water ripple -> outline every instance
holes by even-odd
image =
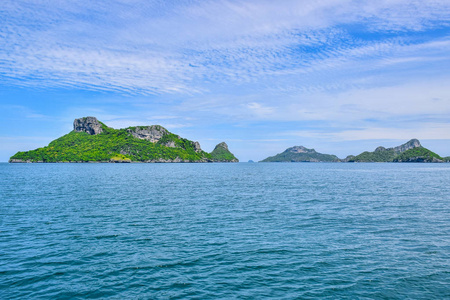
[[[96,298],[127,299],[131,298],[180,299],[236,298],[243,299],[266,298],[293,299],[441,299],[450,298],[450,206],[450,165],[389,164],[241,164],[32,164],[0,164],[0,299],[75,299]]]

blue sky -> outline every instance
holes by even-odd
[[[225,141],[241,161],[262,159],[280,152],[291,146],[300,145],[342,157],[383,146],[395,146],[417,137],[424,146],[444,156],[450,156],[450,4],[449,0],[421,1],[349,1],[343,0],[305,1],[206,1],[35,1],[5,0],[0,10],[0,161],[5,161],[17,151],[35,149],[72,130],[73,119],[92,115],[114,128],[141,125],[159,124],[182,136],[199,142],[204,150],[211,151],[218,142]]]

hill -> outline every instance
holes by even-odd
[[[356,156],[351,156],[347,157],[344,161],[353,162],[392,162],[401,154],[409,150],[417,148],[423,148],[420,143],[417,139],[412,139],[406,143],[396,147],[390,148],[385,148],[381,146],[376,148],[373,152],[366,151]]]
[[[352,155],[347,156],[345,159],[340,159],[334,155],[318,153],[313,149],[309,149],[302,146],[296,146],[286,149],[285,151],[274,156],[268,157],[260,162],[449,162],[450,158],[448,157],[443,158],[428,149],[423,147],[417,139],[412,139],[407,142],[399,146],[387,148],[380,146],[376,148],[373,152],[366,151],[356,156]]]
[[[402,153],[395,158],[394,158],[393,162],[444,162],[444,159],[437,154],[423,147],[419,147],[411,149],[410,149]]]
[[[212,160],[218,162],[238,162],[239,160],[229,151],[228,146],[225,142],[224,142],[217,144],[214,150],[210,153]]]
[[[260,162],[336,162],[340,161],[337,156],[328,154],[324,154],[317,152],[313,149],[309,149],[302,146],[295,146],[285,150],[285,151],[274,156],[268,157]]]
[[[216,161],[225,162],[230,162],[238,160],[230,153],[234,158],[222,157],[217,160],[210,154],[202,150],[199,143],[188,140],[170,132],[160,125],[130,127],[123,129],[114,129],[107,126],[93,117],[85,117],[74,120],[74,130],[67,134],[51,142],[48,146],[29,151],[19,152],[10,158],[10,162],[212,162]]]

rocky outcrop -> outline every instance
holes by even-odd
[[[164,135],[169,134],[169,131],[163,127],[159,125],[152,125],[150,126],[141,126],[128,128],[127,130],[133,137],[150,141],[154,143],[157,143]]]
[[[201,147],[199,143],[200,142],[195,141],[197,142],[194,142],[194,149],[196,153],[197,151],[197,153],[202,151]]]
[[[99,134],[103,132],[102,125],[95,117],[82,117],[84,118],[75,119],[73,124],[74,128],[74,131],[79,132],[85,132],[91,135],[95,135]]]
[[[172,137],[169,138],[169,140],[160,141],[165,135],[169,135],[171,133],[166,129],[159,125],[153,125],[149,126],[145,126],[131,127],[126,129],[126,131],[136,138],[150,141],[151,142],[156,143],[160,142],[160,144],[171,148],[179,148],[175,141],[171,139]],[[201,145],[197,142],[193,142],[194,151],[198,153],[202,152]],[[176,139],[181,139],[180,136],[175,135]]]
[[[416,139],[412,139],[406,143],[396,147],[392,148],[393,149],[395,153],[401,153],[414,148],[421,147],[420,141]]]
[[[313,149],[309,149],[305,147],[301,146],[295,146],[290,148],[289,148],[284,152],[299,153],[318,153]]]
[[[166,141],[168,142],[161,144],[167,147],[173,148],[177,148],[177,144],[176,146],[175,141]]]
[[[29,160],[15,159],[11,159],[10,158],[9,163],[31,163],[31,161]]]

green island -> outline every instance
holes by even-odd
[[[215,148],[210,154],[214,161],[221,162],[230,162],[228,161],[234,162],[238,162],[238,161],[234,155],[230,152],[226,143],[222,142],[223,143],[217,144]]]
[[[9,163],[45,163],[68,162],[101,162],[124,163],[141,162],[154,163],[203,162],[236,162],[240,161],[229,151],[227,143],[223,142],[218,144],[210,154],[202,150],[199,143],[181,137],[169,131],[160,125],[142,126],[136,126],[120,129],[111,128],[99,121],[94,117],[84,117],[74,120],[73,131],[51,142],[47,146],[33,150],[18,152],[10,158]],[[434,162],[450,162],[450,157],[442,157],[421,145],[417,139],[412,139],[397,147],[387,148],[379,146],[372,152],[366,151],[358,155],[350,155],[343,159],[339,159],[336,155],[319,153],[315,150],[300,146],[291,147],[276,155],[268,157],[260,162]]]
[[[347,156],[345,159],[339,159],[337,156],[329,154],[324,154],[317,152],[313,149],[309,149],[302,146],[296,146],[286,149],[285,151],[274,156],[268,157],[260,162],[428,162],[432,163],[445,162],[450,162],[450,158],[448,157],[443,158],[420,144],[419,140],[415,139],[412,139],[406,143],[396,147],[390,148],[378,147],[372,152],[366,151],[356,156],[352,155]]]
[[[411,149],[410,149],[402,153],[395,157],[393,161],[396,162],[437,162],[446,161],[442,157],[435,153],[430,150],[423,147],[419,147]]]
[[[260,162],[337,162],[341,160],[338,157],[334,155],[318,153],[313,149],[309,149],[302,146],[295,146],[285,150],[285,151],[274,156],[268,157]]]
[[[199,143],[188,140],[170,132],[160,125],[130,127],[122,129],[114,129],[107,126],[93,117],[85,117],[74,120],[74,130],[67,134],[51,142],[48,146],[29,151],[19,152],[10,158],[9,162],[14,163],[29,162],[33,163],[40,162],[46,163],[67,162],[116,162],[120,163],[141,162],[154,163],[177,162],[238,162],[237,158],[229,151],[226,143],[219,143],[212,153],[208,153],[202,150]]]

